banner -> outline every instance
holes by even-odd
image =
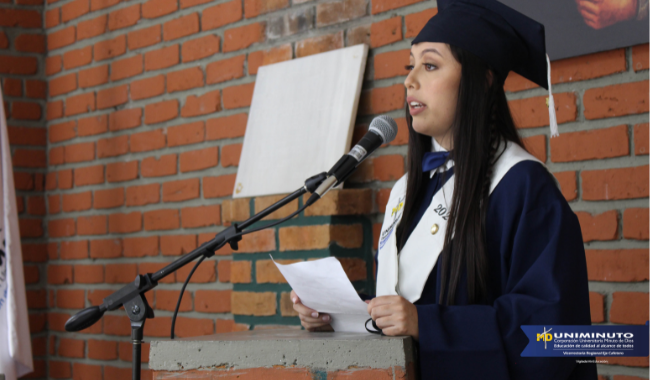
[[[25,288],[20,236],[19,230],[11,154],[9,144],[3,97],[0,90],[0,238],[0,374],[4,374],[6,380],[15,380],[19,377],[33,371],[33,364]]]
[[[521,327],[529,340],[528,344],[521,353],[521,357],[587,357],[591,356],[606,357],[647,357],[649,353],[649,330],[648,321],[645,325],[548,325],[544,326],[536,325],[522,325]]]

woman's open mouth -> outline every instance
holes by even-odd
[[[416,101],[411,101],[409,104],[409,111],[412,117],[418,114],[424,110],[426,106],[423,104]]]

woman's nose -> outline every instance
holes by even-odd
[[[408,89],[412,88],[416,89],[417,85],[417,81],[414,74],[414,70],[411,70],[408,74],[404,82],[405,87]]]

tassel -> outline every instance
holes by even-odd
[[[555,105],[551,89],[551,67],[550,60],[547,53],[546,55],[547,63],[547,69],[548,91],[549,95],[547,99],[547,105],[549,109],[549,118],[551,133],[551,137],[555,137],[559,136],[559,134],[555,109]]]

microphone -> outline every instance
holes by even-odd
[[[373,153],[377,148],[384,144],[390,143],[396,136],[398,127],[395,121],[391,117],[384,115],[373,118],[368,131],[358,143],[333,166],[327,174],[328,178],[315,190],[309,199],[306,204],[311,205],[329,190],[344,181],[366,157]]]

